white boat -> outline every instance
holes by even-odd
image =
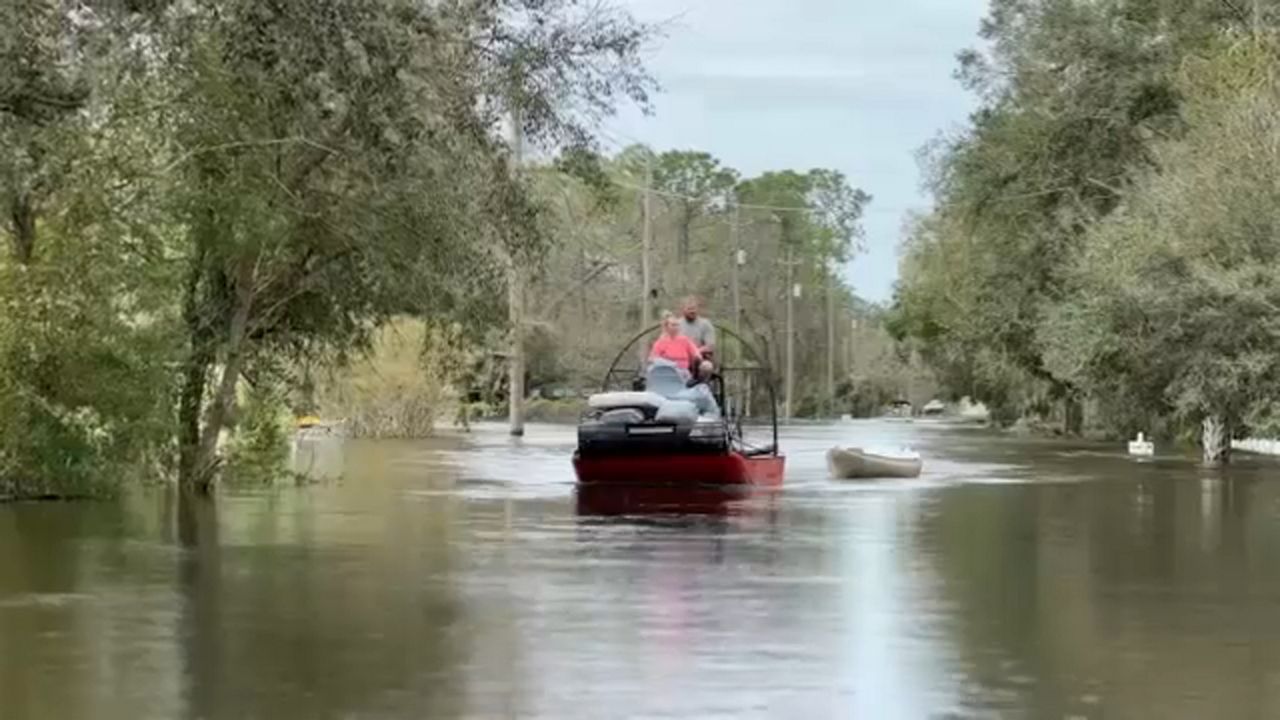
[[[898,453],[880,452],[872,453],[859,448],[844,448],[836,447],[829,450],[827,454],[828,466],[832,476],[837,479],[911,478],[918,477],[922,469],[922,460],[917,453],[907,451]]]
[[[1154,455],[1154,444],[1146,439],[1143,433],[1138,433],[1137,438],[1128,442],[1128,453],[1134,456],[1149,457]]]

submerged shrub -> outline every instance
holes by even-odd
[[[286,477],[289,472],[288,463],[293,429],[284,391],[272,384],[263,383],[248,390],[241,402],[237,421],[226,450],[225,478],[228,482],[246,484],[268,484]]]
[[[342,420],[347,435],[359,438],[417,438],[430,436],[438,420],[452,418],[458,401],[457,394],[449,385],[448,355],[442,348],[449,340],[437,329],[417,320],[399,319],[377,330],[367,354],[348,364],[332,370],[329,383],[320,390],[320,404],[325,417]]]

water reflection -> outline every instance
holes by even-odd
[[[1082,486],[1026,485],[983,498],[966,488],[942,492],[931,520],[920,527],[920,540],[946,579],[942,591],[957,604],[949,622],[963,661],[962,672],[974,685],[965,701],[969,709],[1026,710],[1083,717],[1169,717],[1264,717],[1279,711],[1280,636],[1266,619],[1280,596],[1274,564],[1265,569],[1260,557],[1274,561],[1280,539],[1274,529],[1276,489],[1256,483],[1269,469],[1243,467],[1230,477],[1201,478],[1189,467],[1160,481],[1104,482]]]
[[[573,493],[570,430],[537,428],[515,445],[498,430],[432,443],[355,443],[344,449],[342,482],[268,492],[226,493],[213,506],[151,491],[114,504],[0,505],[0,713],[4,718],[691,717],[1270,717],[1280,713],[1280,632],[1272,619],[1280,599],[1280,491],[1273,462],[1247,458],[1227,472],[1206,473],[1175,457],[1137,464],[1106,447],[1023,440],[933,426],[857,424],[789,429],[787,489],[768,503],[700,516],[617,516],[582,513]],[[821,453],[831,444],[912,444],[928,458],[922,478],[904,483],[850,484],[826,480]]]

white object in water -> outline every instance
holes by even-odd
[[[1154,455],[1154,445],[1151,441],[1146,440],[1144,434],[1140,432],[1135,440],[1128,442],[1128,453],[1131,455],[1148,457]]]
[[[833,447],[827,453],[828,467],[833,477],[839,479],[910,478],[918,477],[922,469],[922,462],[919,455],[909,450],[902,450],[890,453],[873,453],[857,448]]]

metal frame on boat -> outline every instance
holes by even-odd
[[[579,445],[573,459],[578,485],[579,502],[606,508],[631,507],[646,500],[683,511],[690,505],[705,506],[749,497],[761,491],[776,490],[782,486],[785,460],[778,450],[778,427],[776,391],[768,364],[739,334],[727,328],[716,328],[720,335],[741,347],[742,352],[735,354],[751,363],[722,366],[708,382],[722,417],[679,432],[703,434],[690,440],[686,434],[667,443],[657,438],[676,435],[677,427],[637,408],[588,408],[579,427]],[[642,393],[635,392],[644,367],[641,341],[660,332],[660,324],[634,335],[618,353],[602,380],[602,394],[621,391],[640,402]],[[757,447],[746,440],[745,396],[754,388],[762,390],[767,399],[771,444]],[[613,442],[593,442],[586,437],[586,428],[598,429],[603,413],[614,411],[618,430]],[[627,416],[618,411],[635,410]]]

